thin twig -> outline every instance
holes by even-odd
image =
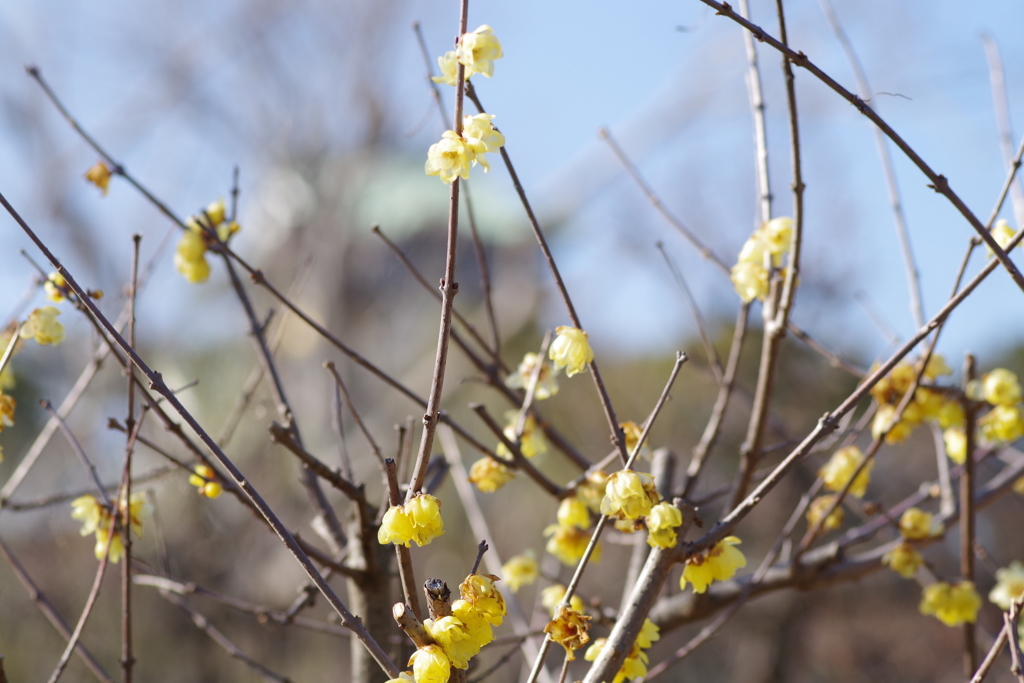
[[[746,77],[748,89],[748,99],[752,112],[754,131],[756,170],[758,185],[758,218],[755,222],[755,228],[771,220],[771,207],[773,199],[771,189],[765,116],[765,104],[762,90],[757,50],[753,37],[749,32],[743,31],[744,44],[747,60],[747,68]],[[746,19],[750,17],[748,0],[739,0],[740,12]]]
[[[1021,162],[1013,160],[1013,133],[1002,59],[997,42],[990,34],[983,33],[981,37],[989,67],[989,74],[1000,147],[1007,169]],[[1019,181],[1014,183],[1011,189],[1011,197],[1018,230],[1024,228],[1024,192]]]
[[[382,474],[385,464],[385,460],[379,446],[378,445],[356,409],[351,397],[345,384],[337,370],[336,365],[331,361],[326,361],[323,366],[331,373],[337,387],[345,398],[345,402],[357,425],[369,444],[382,469]]]
[[[724,372],[714,347],[708,334],[706,325],[702,314],[694,296],[685,279],[667,253],[662,242],[658,240],[656,247],[662,255],[670,272],[683,292],[704,348],[708,363],[717,384],[721,387]]]
[[[122,650],[121,663],[124,683],[131,683],[135,660],[132,647],[131,576],[132,544],[130,519],[122,519],[122,539],[124,560],[121,570],[122,616]],[[130,518],[132,475],[131,470],[135,440],[138,435],[142,420],[137,425],[135,419],[135,385],[134,366],[129,366],[127,388],[127,415],[125,424],[128,434],[125,452],[124,471],[124,495],[126,516]],[[142,236],[136,233],[133,237],[133,254],[130,281],[128,309],[128,341],[134,347],[136,342],[135,333],[139,252]]]
[[[964,430],[965,436],[965,459],[960,481],[960,567],[962,580],[973,583],[975,571],[974,563],[975,521],[974,494],[974,484],[975,466],[973,454],[975,443],[974,435],[976,423],[975,408],[966,397],[968,383],[975,379],[975,358],[971,355],[966,353],[963,365],[962,388],[965,394],[961,402],[965,418]],[[970,621],[963,624],[964,646],[963,664],[965,675],[970,677],[977,667],[977,645],[975,635],[974,623]]]
[[[1004,622],[1004,626],[1000,631],[995,641],[984,658],[980,665],[970,678],[970,683],[981,683],[992,667],[998,659],[1008,640],[1008,632],[1010,629],[1010,625]]]
[[[79,460],[92,480],[104,503],[108,508],[113,509],[112,504],[100,479],[95,466],[91,461],[64,420],[59,415],[49,400],[44,399],[39,404],[56,420],[59,427]]]

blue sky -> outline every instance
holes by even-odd
[[[75,3],[40,0],[0,5],[0,188],[75,264],[75,230],[103,230],[113,244],[100,263],[124,265],[129,234],[141,229],[155,245],[166,225],[122,184],[101,202],[79,176],[96,158],[57,117],[21,68],[36,62],[82,121],[140,176],[184,215],[226,191],[234,163],[243,172],[243,225],[260,225],[259,192],[274,175],[281,146],[317,135],[345,155],[361,131],[351,115],[352,97],[371,91],[383,102],[387,141],[397,162],[415,167],[438,132],[410,23],[419,20],[435,55],[451,46],[458,3],[430,0],[384,3],[307,0],[287,3],[214,1]],[[653,245],[662,239],[709,316],[731,319],[737,302],[727,282],[663,224],[595,134],[600,126],[609,126],[669,207],[729,261],[752,229],[754,210],[753,148],[740,28],[695,1],[557,2],[522,0],[516,3],[474,2],[469,25],[491,24],[506,49],[493,78],[476,86],[507,138],[509,152],[546,225],[582,318],[599,350],[623,353],[670,353],[694,330],[682,300]],[[953,187],[979,216],[987,216],[1004,177],[981,33],[991,34],[1003,51],[1012,117],[1024,133],[1024,50],[1018,36],[1024,13],[1021,3],[835,1],[835,6],[872,80],[876,104],[881,113]],[[797,70],[807,190],[807,232],[802,294],[794,314],[797,322],[832,345],[870,359],[887,346],[855,297],[867,298],[900,336],[912,333],[905,281],[869,123],[835,94]],[[893,153],[929,314],[942,305],[971,229],[908,161]],[[954,366],[964,350],[993,354],[1022,340],[1024,297],[999,271],[955,314],[940,346]],[[790,212],[788,143],[779,55],[761,47],[777,215]],[[854,79],[816,2],[788,3],[790,42],[850,88]],[[494,209],[493,230],[504,242],[530,239],[506,174],[499,168],[475,184]],[[0,283],[9,309],[31,275],[16,249],[28,246],[10,221],[0,220]],[[178,289],[169,300],[181,314],[216,295]],[[753,1],[754,21],[777,33],[771,2]],[[566,321],[559,302],[553,298],[545,305],[544,320],[553,326]],[[413,178],[406,188],[445,195],[437,180]],[[157,283],[176,282],[168,259],[157,274]],[[246,24],[247,11],[271,14],[266,24]],[[375,204],[364,208],[368,220],[392,216]],[[383,7],[389,15],[381,27],[366,18]],[[258,238],[237,247],[259,258]],[[67,205],[55,213],[54,197],[66,192]],[[259,79],[263,63],[280,70]]]

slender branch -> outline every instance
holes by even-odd
[[[105,504],[109,508],[113,510],[113,506],[100,479],[95,466],[91,461],[65,422],[53,407],[49,400],[43,399],[40,404],[57,422],[58,426],[94,484]]]
[[[976,425],[975,409],[966,397],[961,402],[964,410],[965,420],[964,426],[966,455],[960,481],[960,567],[963,580],[973,582],[975,572],[974,561],[975,525],[974,487],[975,465],[973,455],[975,444],[974,434]],[[963,625],[964,645],[963,665],[966,676],[970,677],[977,667],[977,646],[975,634],[974,623],[966,621]],[[975,358],[971,355],[966,353],[963,365],[963,389],[965,393],[969,382],[975,379]]]
[[[346,386],[337,370],[336,366],[332,361],[328,361],[323,365],[331,374],[335,382],[337,388],[343,395],[350,412],[370,446],[381,467],[382,474],[386,480],[387,476],[385,470],[386,464],[380,448],[378,445],[356,409],[351,397]],[[339,417],[339,429],[341,429],[340,416]]]
[[[15,512],[33,510],[63,504],[95,491],[93,487],[73,492],[48,495],[33,499],[12,501],[8,500],[0,502],[0,508]],[[166,466],[157,468],[140,475],[133,476],[133,483],[138,484],[157,479],[173,472],[180,471],[178,466]],[[103,489],[109,493],[115,492],[120,483],[106,483]]]
[[[748,91],[748,98],[753,116],[757,182],[758,180],[758,199],[759,219],[754,222],[756,227],[771,220],[771,208],[773,197],[771,191],[765,116],[766,105],[764,101],[759,68],[757,50],[753,37],[749,32],[744,31],[743,36],[748,65],[746,76]],[[749,19],[749,11],[748,0],[739,0],[741,15]]]
[[[518,441],[513,441],[505,435],[502,428],[489,413],[483,404],[471,404],[471,408],[509,451],[512,455],[511,462],[496,455],[490,456],[496,461],[512,469],[522,470],[542,488],[558,500],[564,493],[563,489],[549,479],[536,468],[523,454],[519,445]]]
[[[302,461],[303,465],[316,475],[324,479],[334,487],[358,504],[367,504],[363,484],[356,484],[345,479],[340,472],[333,470],[322,461],[310,453],[295,439],[292,431],[274,421],[269,428],[272,441],[285,447]]]
[[[124,547],[124,560],[121,573],[122,613],[122,650],[121,663],[124,683],[131,683],[135,660],[132,647],[131,592],[131,565],[133,545],[130,519],[122,519],[122,543]],[[124,489],[125,511],[130,510],[132,490],[132,475],[131,470],[135,441],[141,427],[142,419],[136,426],[135,417],[135,382],[134,367],[129,365],[127,388],[127,415],[125,424],[128,434],[125,452],[124,473]],[[139,252],[142,236],[138,234],[133,234],[133,254],[130,281],[128,309],[128,341],[134,347],[136,343],[135,332],[136,317],[135,313],[137,296]]]
[[[863,100],[844,88],[819,68],[802,52],[795,51],[757,26],[735,13],[728,3],[720,3],[715,0],[699,0],[705,4],[715,9],[717,14],[728,17],[753,33],[755,38],[770,45],[779,51],[791,62],[807,70],[826,85],[849,102],[884,132],[922,172],[930,181],[929,187],[947,198],[994,253],[998,262],[1005,268],[1019,288],[1024,289],[1024,277],[986,228],[952,189],[946,177],[937,173]]]
[[[988,63],[993,102],[1001,152],[1008,171],[1015,164],[1019,164],[1020,160],[1013,161],[1013,134],[1003,64],[998,44],[990,34],[982,34],[981,38]],[[1011,189],[1012,202],[1018,230],[1024,227],[1024,192],[1019,181],[1014,183]]]
[[[695,298],[684,277],[669,257],[662,242],[658,241],[656,247],[662,255],[673,277],[683,292],[706,354],[708,364],[717,384],[721,385],[723,381],[723,369],[717,354],[708,334],[705,322]]]
[[[970,678],[970,683],[981,683],[992,667],[998,659],[1000,654],[1007,644],[1008,640],[1008,631],[1010,631],[1010,625],[1005,622],[992,646],[977,669]]]

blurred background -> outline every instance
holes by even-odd
[[[180,396],[215,434],[228,418],[257,360],[222,262],[203,286],[189,285],[172,267],[175,227],[118,177],[105,198],[81,177],[98,159],[23,70],[34,63],[75,116],[133,174],[182,217],[231,192],[233,168],[240,171],[236,250],[339,337],[422,396],[430,385],[439,306],[369,229],[378,224],[433,284],[442,271],[448,189],[422,172],[426,150],[443,132],[412,25],[420,21],[433,68],[457,32],[457,2],[344,0],[66,3],[40,0],[0,5],[0,189],[84,285],[106,291],[100,307],[113,318],[123,306],[134,232],[142,234],[142,260],[154,269],[139,297],[138,348],[173,388],[195,384]],[[727,352],[738,301],[728,281],[655,212],[596,131],[606,125],[671,211],[729,263],[757,223],[753,139],[741,29],[698,2],[522,2],[471,4],[469,28],[489,23],[505,48],[492,79],[473,79],[539,215],[602,368],[620,419],[642,420],[661,390],[677,349],[692,355],[652,438],[688,462],[716,393],[687,303],[655,244],[660,241],[693,290],[721,356]],[[874,106],[984,220],[1006,175],[983,38],[1001,50],[1010,118],[1024,118],[1024,49],[1018,37],[1024,9],[1019,3],[833,1],[871,81]],[[914,332],[906,280],[869,122],[808,74],[798,71],[807,230],[795,322],[856,367],[866,368]],[[812,595],[788,592],[760,599],[670,674],[734,681],[958,681],[960,632],[918,614],[919,587],[880,572],[863,581]],[[177,472],[145,484],[156,512],[139,547],[140,559],[155,566],[163,546],[172,576],[283,611],[294,599],[303,576],[282,546],[230,497],[205,502]],[[420,409],[350,362],[253,287],[261,315],[272,307],[282,328],[278,359],[308,449],[333,465],[346,450],[375,500],[381,491],[372,458],[347,415],[338,431],[325,359],[337,362],[358,407],[386,452],[395,450],[395,431]],[[504,361],[512,366],[566,316],[503,166],[495,162],[489,175],[473,172],[470,193],[490,265]],[[0,534],[58,610],[73,623],[89,588],[96,563],[65,502],[24,511],[0,508]],[[98,345],[85,319],[64,305],[68,341],[56,348],[27,347],[13,362],[18,423],[1,435],[0,486],[7,482],[47,418],[39,399],[62,400]],[[139,587],[138,676],[145,680],[254,681],[260,676],[231,658],[151,589]],[[952,317],[937,347],[955,369],[967,350],[977,355],[981,372],[999,366],[1024,373],[1024,299],[1006,274],[997,270]],[[972,230],[909,162],[893,155],[928,317],[945,302]],[[348,639],[265,625],[211,602],[189,599],[247,653],[295,682],[346,679]],[[266,437],[276,406],[261,386],[226,449],[291,526],[317,538],[293,458]],[[786,343],[769,444],[801,436],[853,389],[856,380],[798,342]],[[64,645],[5,564],[0,562],[0,648],[12,683],[47,676]],[[106,481],[117,479],[124,436],[106,428],[108,418],[125,419],[124,378],[108,361],[68,421]],[[552,519],[556,504],[524,479],[481,499],[502,557],[543,547],[541,531]],[[567,379],[544,413],[588,460],[608,452],[607,433],[591,381]],[[35,270],[18,250],[43,263],[13,221],[0,218],[0,314],[5,322],[43,304]],[[474,542],[450,479],[439,487],[449,534],[414,556],[421,576],[440,576],[455,586],[473,561]],[[778,54],[760,50],[776,215],[790,215],[788,131]],[[871,495],[889,506],[935,475],[933,441],[923,430],[907,444],[883,451]],[[701,492],[731,481],[756,376],[760,317],[755,305],[734,405]],[[852,90],[851,69],[817,2],[787,4],[790,43]],[[779,488],[740,530],[752,566],[759,562],[825,456],[818,455]],[[979,565],[979,591],[987,594],[995,569],[1023,556],[1020,498],[1006,498],[982,515],[978,536],[993,558]],[[87,481],[65,440],[57,436],[10,500],[25,502],[87,490]],[[500,420],[509,406],[480,383],[465,356],[453,348],[444,407],[487,444],[494,440],[466,406],[482,400]],[[85,640],[110,673],[117,670],[119,591],[110,575]],[[630,548],[608,542],[602,564],[581,593],[614,611]],[[457,308],[486,330],[477,261],[463,230]],[[656,663],[697,632],[701,623],[668,633],[650,655]],[[956,533],[928,553],[937,567],[956,574]],[[538,465],[560,482],[579,473],[555,452]],[[777,34],[773,2],[752,1],[752,20]],[[153,421],[144,434],[184,458],[181,447]],[[521,662],[515,659],[487,680],[518,681]],[[163,467],[160,457],[142,449],[137,474]],[[518,594],[528,615],[544,581]],[[86,680],[92,675],[74,659],[64,680]],[[998,612],[987,606],[980,630],[998,628]],[[1021,219],[1008,201],[1001,215],[1017,228]],[[1004,662],[993,680],[1011,680]]]

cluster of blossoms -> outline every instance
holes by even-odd
[[[962,581],[954,584],[950,584],[946,582],[935,582],[925,588],[919,610],[923,615],[933,615],[948,626],[956,626],[966,623],[974,623],[982,603],[972,581]]]
[[[910,507],[901,515],[898,525],[901,536],[904,540],[883,556],[882,562],[906,579],[913,578],[919,568],[924,562],[924,558],[909,541],[923,540],[942,534],[942,527],[934,518],[932,514],[921,510],[915,507]]]
[[[216,242],[226,243],[232,235],[241,229],[236,221],[226,221],[226,208],[223,199],[218,199],[208,205],[201,215],[192,216],[185,220],[186,229],[177,247],[174,260],[175,268],[190,282],[196,284],[206,282],[210,273],[210,266],[205,257],[206,250]]]
[[[409,660],[416,683],[446,683],[451,675],[451,668],[467,669],[470,661],[482,648],[494,639],[492,627],[500,625],[506,612],[504,598],[494,584],[499,578],[492,575],[471,574],[460,586],[460,599],[452,603],[452,615],[439,618],[435,620],[427,619],[422,624],[435,643],[418,649]]]
[[[660,639],[660,629],[649,619],[645,619],[644,624],[622,666],[611,683],[621,683],[646,676],[647,672],[648,655],[644,650],[649,649],[653,643]],[[584,656],[587,661],[596,661],[600,654],[606,642],[605,638],[596,639]]]
[[[378,533],[378,542],[383,545],[390,543],[401,544],[408,548],[414,540],[421,548],[443,534],[443,522],[440,512],[440,501],[431,494],[419,494],[403,505],[391,506],[383,517]]]
[[[223,486],[219,482],[215,471],[207,465],[198,465],[193,468],[193,473],[188,480],[189,484],[196,487],[199,494],[205,497],[212,499],[216,498],[223,492]]]
[[[584,555],[592,534],[593,510],[587,499],[587,494],[580,495],[578,491],[577,494],[563,499],[559,505],[556,518],[558,523],[547,526],[543,533],[547,538],[546,551],[554,556],[565,565],[572,567],[577,565]],[[598,472],[591,475],[580,488],[604,487],[603,473]],[[602,545],[597,543],[591,557],[591,561],[599,563]]]
[[[514,470],[502,462],[486,455],[474,463],[470,470],[469,479],[481,492],[490,493],[499,489],[515,477]],[[533,415],[527,415],[521,435],[518,440],[519,451],[527,458],[532,458],[547,451],[547,444]],[[503,433],[510,442],[516,443],[516,429],[519,411],[509,411],[506,415],[509,421]],[[496,454],[506,462],[512,461],[513,455],[502,441],[496,446]]]
[[[872,437],[878,439],[884,434],[886,444],[902,443],[921,424],[926,421],[936,423],[944,429],[963,429],[965,419],[962,405],[957,397],[934,388],[918,387],[912,399],[907,404],[898,423],[893,424],[898,408],[908,390],[912,387],[918,371],[917,364],[903,361],[898,364],[870,390],[871,395],[879,404],[872,423]],[[941,355],[935,354],[929,360],[921,379],[933,380],[953,373]]]
[[[613,474],[608,478],[600,509],[602,514],[616,517],[615,526],[621,531],[629,533],[645,526],[648,531],[647,543],[652,547],[670,548],[675,546],[678,540],[676,530],[683,522],[681,510],[669,503],[663,502],[650,474],[629,470],[622,470]]]
[[[133,493],[128,502],[122,497],[119,506],[119,515],[115,515],[112,509],[91,495],[81,496],[72,502],[72,518],[82,521],[83,525],[80,531],[82,537],[94,533],[96,541],[94,551],[96,559],[102,560],[109,544],[109,562],[118,563],[124,552],[124,548],[121,532],[121,524],[127,518],[131,532],[141,539],[143,533],[143,524],[142,517],[149,511],[144,493]]]
[[[998,368],[986,374],[980,379],[968,386],[969,397],[987,402],[992,407],[978,422],[980,437],[993,444],[1009,444],[1024,436],[1024,415],[1021,402],[1021,387],[1015,373],[1005,369]]]
[[[501,572],[502,578],[514,593],[521,587],[525,585],[532,585],[537,579],[539,575],[539,566],[535,554],[532,550],[527,550],[525,553],[512,557],[502,565]]]
[[[836,451],[830,459],[818,472],[826,490],[837,492],[843,490],[850,481],[848,493],[858,498],[863,498],[867,489],[874,464],[873,460],[865,464],[858,474],[857,472],[866,458],[857,446],[849,446]],[[821,519],[833,504],[836,498],[835,494],[828,494],[817,497],[810,503],[807,514],[808,523],[812,526],[821,524],[823,529],[828,530],[838,529],[842,523],[844,515],[842,508],[838,507],[823,520]]]
[[[731,268],[731,278],[736,292],[746,304],[756,298],[763,301],[769,290],[770,274],[781,268],[783,258],[790,248],[792,237],[792,219],[785,217],[779,217],[766,222],[749,237],[740,251],[736,264]]]
[[[458,177],[468,179],[471,166],[479,164],[485,172],[489,170],[489,164],[484,154],[496,151],[505,144],[505,137],[492,125],[493,115],[479,114],[474,116],[466,115],[462,123],[461,131],[446,130],[440,141],[429,148],[425,169],[427,175],[438,176],[445,184],[451,184]],[[488,77],[493,76],[494,60],[501,58],[503,54],[500,43],[489,26],[484,25],[473,31],[460,36],[456,50],[448,52],[438,60],[442,75],[432,79],[436,82],[456,86],[459,65],[464,66],[464,80],[478,73]]]

